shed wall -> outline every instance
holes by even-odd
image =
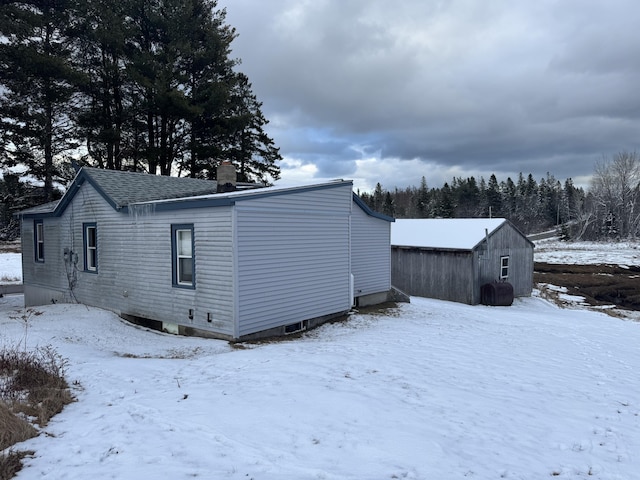
[[[394,246],[391,250],[392,260],[391,280],[393,285],[408,294],[412,295],[466,303],[471,303],[473,299],[473,255],[466,251],[448,251]]]
[[[390,222],[368,215],[354,203],[352,210],[351,227],[351,252],[352,272],[354,276],[354,293],[355,297],[389,291],[391,287],[391,277]]]
[[[533,284],[533,246],[520,232],[507,222],[491,234],[488,239],[488,247],[486,240],[476,248],[475,257],[478,264],[475,282],[478,288],[474,288],[474,295],[473,304],[480,303],[480,288],[483,284],[501,280],[500,275],[501,257],[509,256],[509,275],[506,281],[512,284],[515,297],[531,295]]]
[[[474,305],[481,302],[481,285],[500,280],[501,257],[509,256],[509,275],[506,280],[514,286],[514,297],[531,295],[533,284],[533,245],[515,228],[508,222],[497,229],[486,239],[481,240],[474,249],[469,251],[402,247],[392,247],[392,284],[411,295],[455,301]]]

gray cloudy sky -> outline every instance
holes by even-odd
[[[640,150],[640,2],[633,0],[386,0],[219,0],[218,7],[227,9],[227,22],[237,30],[232,56],[242,60],[241,70],[248,76],[270,122],[268,130],[283,154],[281,185],[338,178],[353,179],[356,188],[367,191],[380,181],[385,188],[418,186],[423,175],[431,187],[438,187],[455,176],[517,177],[518,172],[533,173],[538,181],[548,171],[561,180],[571,176],[576,184],[587,186],[595,163],[618,152]]]

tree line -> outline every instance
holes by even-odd
[[[610,159],[604,158],[596,166],[588,190],[575,186],[571,178],[560,181],[550,173],[536,181],[532,174],[525,175],[520,173],[515,181],[509,177],[501,181],[493,174],[488,178],[458,177],[440,187],[430,188],[424,175],[419,186],[388,190],[378,183],[373,192],[359,193],[360,197],[374,210],[397,218],[442,218],[503,217],[508,219],[525,234],[557,229],[562,239],[592,240],[637,238],[640,234],[640,156],[634,152],[620,152]]]
[[[239,60],[231,58],[231,43],[238,34],[226,22],[226,10],[217,9],[217,0],[7,0],[0,6],[0,168],[6,170],[20,164],[28,169],[22,174],[43,182],[43,201],[55,198],[55,182],[68,180],[72,174],[71,161],[102,168],[215,179],[217,165],[223,160],[231,160],[237,167],[240,181],[270,182],[279,178],[280,151],[264,130],[267,122],[247,76],[238,71]]]

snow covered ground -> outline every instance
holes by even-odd
[[[0,253],[0,284],[7,284],[22,283],[22,277],[21,254],[17,253]]]
[[[68,376],[78,400],[53,419],[41,435],[19,446],[36,452],[19,474],[18,479],[131,479],[148,478],[171,479],[201,478],[214,479],[535,479],[546,478],[626,480],[637,478],[640,471],[640,323],[614,318],[598,312],[559,308],[535,295],[505,307],[472,306],[419,298],[388,311],[353,314],[346,322],[325,325],[295,340],[231,347],[227,342],[167,335],[128,325],[109,312],[78,305],[52,305],[37,308],[42,314],[22,322],[21,296],[0,297],[0,344],[52,345],[69,361]],[[631,259],[617,257],[610,246],[607,263],[628,263]]]
[[[628,242],[617,242],[613,243],[599,242],[562,242],[555,239],[535,241],[534,257],[535,261],[559,264],[617,264],[623,266],[640,265],[640,243]]]

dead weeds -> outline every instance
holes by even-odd
[[[35,424],[41,428],[46,425],[53,416],[62,411],[63,407],[75,400],[65,379],[66,359],[62,358],[50,345],[30,351],[13,348],[3,348],[0,352],[0,450],[4,450],[39,434]],[[29,452],[12,451],[0,455],[0,480],[12,478],[21,467],[21,461]]]
[[[32,451],[16,451],[10,450],[10,451],[0,454],[0,480],[11,480],[22,468],[22,459],[28,456],[36,454]]]

